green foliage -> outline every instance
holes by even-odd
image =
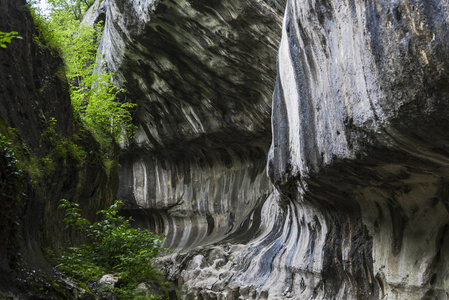
[[[36,153],[30,150],[26,142],[22,138],[18,130],[14,128],[7,128],[4,130],[11,141],[11,146],[17,158],[19,168],[30,177],[31,181],[35,187],[45,183],[49,183],[52,177],[55,173],[58,167],[64,165],[69,167],[76,168],[84,164],[87,155],[82,147],[67,139],[57,132],[58,126],[55,118],[50,118],[47,128],[40,135],[41,147],[48,148],[51,150],[44,156],[40,156]]]
[[[1,32],[0,30],[0,47],[3,48],[7,48],[7,43],[11,43],[12,39],[16,38],[17,39],[22,39],[22,37],[17,34],[19,33],[14,31],[12,32]]]
[[[14,128],[6,128],[5,132],[6,132],[8,137],[11,141],[11,146],[17,158],[17,161],[20,168],[24,173],[29,175],[33,183],[40,182],[44,175],[50,173],[46,171],[41,164],[39,158],[31,153],[25,143],[22,139],[20,134],[18,130]]]
[[[132,123],[132,117],[130,112],[136,105],[128,102],[120,103],[115,100],[123,90],[119,89],[112,83],[111,78],[112,74],[108,73],[100,72],[100,74],[93,73],[85,77],[79,76],[72,76],[73,81],[81,79],[80,83],[71,85],[71,91],[72,103],[76,112],[80,114],[86,126],[96,135],[98,140],[103,139],[99,135],[112,135],[118,143],[134,136],[136,128]],[[89,85],[92,88],[84,88]]]
[[[27,6],[30,12],[34,21],[36,33],[33,33],[33,38],[36,43],[42,48],[51,50],[53,54],[57,53],[59,56],[56,37],[52,29],[48,25],[48,21],[45,15],[37,5],[38,0],[29,0]]]
[[[100,55],[97,50],[103,29],[102,23],[91,26],[85,23],[81,23],[75,15],[74,10],[84,13],[87,7],[91,5],[91,1],[81,1],[56,0],[48,2],[52,5],[50,17],[44,17],[36,8],[32,9],[39,33],[51,47],[58,49],[65,63],[65,72],[69,82],[72,105],[75,111],[81,118],[86,127],[92,132],[103,145],[108,136],[114,136],[116,143],[135,136],[136,126],[132,124],[131,110],[137,105],[127,102],[123,103],[118,101],[124,90],[117,88],[112,81],[113,74],[103,71],[97,60]],[[70,7],[76,7],[73,11]]]
[[[53,159],[61,159],[68,160],[73,163],[77,167],[81,166],[84,162],[86,157],[86,153],[83,148],[68,140],[60,135],[57,131],[57,121],[55,118],[51,118],[48,123],[47,129],[42,132],[41,137],[41,141],[45,141],[49,143],[52,150],[50,156],[47,156],[41,159],[42,165],[48,169],[54,168]]]
[[[166,250],[161,247],[163,237],[155,235],[146,229],[137,229],[130,226],[131,220],[117,214],[123,205],[122,201],[117,201],[106,210],[101,210],[96,214],[100,214],[104,217],[99,221],[92,223],[81,216],[81,210],[78,204],[62,199],[58,209],[65,209],[65,220],[66,228],[69,227],[88,238],[88,242],[78,247],[69,247],[65,249],[57,260],[59,269],[70,277],[82,282],[94,282],[106,274],[114,274],[120,278],[120,287],[111,290],[122,299],[133,299],[133,291],[138,283],[157,278],[157,273],[151,266],[151,260],[161,252]]]
[[[52,6],[53,10],[64,11],[69,13],[73,19],[78,20],[80,20],[89,7],[94,3],[94,0],[48,0],[48,3]]]
[[[9,193],[14,190],[17,190],[21,183],[23,179],[22,171],[19,166],[19,162],[16,157],[13,146],[12,141],[6,136],[0,133],[0,157],[2,157],[2,161],[1,170],[8,182],[2,181],[0,183],[0,187],[2,187],[2,196],[9,196],[17,193]],[[6,189],[8,194],[4,193]]]

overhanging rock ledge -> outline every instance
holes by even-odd
[[[178,252],[166,260],[167,270],[179,282],[185,299],[436,299],[447,299],[449,282],[448,118],[449,88],[449,4],[445,1],[372,1],[290,1],[283,3],[271,1],[107,1],[106,26],[102,44],[107,67],[117,73],[117,80],[140,104],[136,117],[140,130],[123,161],[121,196],[151,215],[147,225],[167,231],[167,244]],[[275,83],[274,57],[278,48],[277,78]],[[264,176],[266,158],[272,187]],[[272,141],[268,159],[265,154],[272,129]],[[267,120],[272,106],[272,128]]]

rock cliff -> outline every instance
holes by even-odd
[[[167,271],[180,282],[185,299],[382,299],[447,298],[448,224],[447,182],[448,178],[447,122],[448,100],[448,4],[444,1],[287,1],[112,1],[102,3],[100,12],[107,22],[102,44],[106,67],[116,73],[116,79],[139,105],[136,121],[139,125],[138,136],[125,147],[119,196],[127,200],[130,213],[138,216],[138,223],[168,233],[166,245],[178,252],[167,260]],[[270,135],[268,122],[272,91],[272,139],[267,170],[272,186],[267,183],[264,173],[266,142]],[[279,43],[276,80],[274,84],[275,52]]]
[[[157,261],[169,277],[178,282],[183,299],[448,299],[449,153],[448,149],[449,57],[449,3],[439,0],[364,1],[186,0],[106,0],[95,4],[85,18],[89,23],[105,20],[105,31],[101,43],[104,67],[114,72],[116,82],[127,90],[127,97],[138,104],[135,121],[139,128],[135,138],[122,146],[121,166],[118,197],[127,202],[126,212],[136,218],[136,225],[148,227],[167,234],[166,244],[174,253]],[[13,45],[1,53],[0,60],[6,71],[0,73],[2,133],[14,126],[33,154],[42,158],[52,149],[39,138],[51,116],[60,121],[60,134],[70,138],[75,131],[63,80],[57,76],[58,65],[49,50],[35,44],[32,23],[21,22],[29,17],[21,2],[0,0],[0,21],[5,31],[17,30],[24,38],[24,47]],[[40,195],[30,186],[23,211],[26,257],[42,256],[40,247],[64,237],[52,218],[57,199],[76,192],[78,199],[111,199],[111,183],[95,164],[81,172],[66,171],[70,168],[61,161],[62,176],[54,176],[49,195]],[[7,255],[8,232],[2,223],[0,256]],[[0,268],[9,272],[3,257]]]
[[[0,48],[0,299],[16,299],[10,294],[1,293],[7,291],[23,299],[57,299],[74,297],[71,290],[65,290],[65,282],[58,282],[52,277],[51,264],[44,249],[54,250],[80,239],[72,232],[65,230],[63,224],[64,213],[57,210],[61,198],[80,203],[90,219],[94,218],[96,211],[104,208],[115,199],[118,176],[115,167],[108,172],[103,165],[99,145],[91,135],[81,127],[80,122],[73,115],[63,64],[56,50],[40,36],[26,3],[19,0],[0,0],[0,31],[6,32],[17,31],[22,39],[13,40],[6,48]],[[77,160],[73,151],[83,151],[85,155],[83,162]]]
[[[292,1],[286,11],[278,63],[278,76],[273,105],[273,142],[270,152],[268,173],[275,186],[285,213],[299,212],[304,215],[297,223],[296,237],[300,240],[290,263],[282,266],[291,282],[305,282],[305,290],[296,289],[295,294],[302,298],[381,298],[396,299],[447,298],[447,235],[448,213],[445,194],[447,173],[447,136],[448,86],[448,5],[443,1],[353,1],[328,4],[318,1],[313,5],[301,5],[300,1]],[[288,254],[280,254],[274,259],[282,261]],[[314,278],[307,284],[307,277]]]
[[[266,159],[271,139],[271,98],[276,75],[275,61],[280,35],[284,3],[273,1],[159,1],[137,2],[107,1],[96,3],[84,18],[89,22],[105,19],[105,29],[100,45],[104,60],[104,67],[114,72],[117,83],[128,91],[128,100],[137,102],[138,108],[134,119],[139,128],[135,139],[124,147],[121,163],[119,198],[128,201],[128,211],[138,223],[168,234],[166,245],[175,251],[185,251],[196,246],[219,241],[241,231],[241,224],[249,221],[251,214],[266,200],[272,189],[265,171]]]

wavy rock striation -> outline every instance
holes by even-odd
[[[292,0],[286,11],[278,63],[278,76],[273,105],[273,143],[270,153],[268,173],[287,212],[310,210],[300,230],[296,231],[296,237],[301,240],[306,234],[309,247],[300,246],[291,264],[280,265],[285,269],[312,271],[315,275],[310,283],[293,272],[286,279],[304,280],[307,288],[295,290],[300,297],[373,298],[417,299],[424,297],[447,298],[447,275],[446,262],[448,212],[445,195],[448,157],[446,133],[449,89],[446,83],[448,79],[448,5],[443,1],[375,1],[325,4],[318,2],[306,7]],[[276,259],[281,260],[288,255],[280,252]]]
[[[105,18],[105,29],[100,47],[104,55],[104,67],[114,72],[117,83],[127,90],[129,99],[139,104],[134,119],[138,127],[137,136],[123,149],[121,181],[118,197],[128,203],[127,212],[133,216],[137,223],[168,234],[166,246],[177,251],[186,251],[198,245],[210,244],[241,232],[243,222],[250,222],[250,214],[266,200],[272,189],[265,171],[267,155],[271,139],[271,98],[275,80],[275,59],[279,41],[284,3],[280,1],[182,1],[109,1],[95,4],[84,19],[91,23]]]
[[[140,105],[136,115],[139,131],[123,159],[121,196],[142,215],[138,222],[168,232],[167,245],[180,252],[164,260],[168,274],[179,281],[185,299],[448,299],[448,229],[449,211],[447,190],[449,154],[448,142],[449,56],[448,3],[440,0],[390,1],[291,1],[286,6],[278,55],[276,84],[272,86],[273,48],[277,48],[277,28],[281,15],[274,1],[191,1],[109,2],[106,6],[106,31],[102,43],[107,67],[117,73],[117,79]],[[273,188],[263,178],[265,141],[269,134],[267,121],[272,91],[272,142],[268,158],[268,173]]]
[[[208,252],[199,252],[193,260],[204,262],[196,266],[187,265],[184,271],[171,273],[196,289],[184,289],[194,297],[200,295],[209,300],[218,295],[225,299],[286,299],[395,299],[448,298],[447,285],[448,212],[446,191],[448,170],[447,133],[448,80],[448,5],[441,1],[360,1],[327,3],[318,1],[306,4],[300,1],[290,1],[287,6],[278,58],[278,72],[273,105],[273,141],[269,156],[268,173],[275,188],[273,195],[263,206],[262,215],[269,214],[270,218],[262,219],[260,235],[232,259],[225,260],[223,275],[216,271],[213,284],[203,278],[208,271]]]

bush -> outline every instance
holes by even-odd
[[[47,128],[41,133],[41,141],[46,141],[50,145],[52,150],[49,156],[47,156],[41,159],[41,163],[44,167],[45,170],[55,170],[53,159],[62,159],[71,161],[77,167],[82,166],[84,163],[87,155],[82,147],[65,138],[57,132],[57,120],[54,118],[50,118]]]
[[[65,248],[57,261],[59,270],[76,280],[88,284],[92,284],[106,274],[113,274],[120,278],[120,286],[112,290],[122,299],[134,299],[133,292],[139,283],[151,280],[157,280],[157,273],[151,266],[151,260],[162,251],[166,251],[161,245],[163,237],[154,234],[146,229],[139,229],[131,227],[130,223],[131,219],[118,215],[119,209],[123,206],[123,202],[117,201],[106,210],[101,210],[96,214],[103,214],[103,219],[93,223],[82,217],[79,205],[63,199],[57,209],[65,209],[65,217],[64,222],[75,231],[84,235],[88,238],[88,242],[80,246]]]

